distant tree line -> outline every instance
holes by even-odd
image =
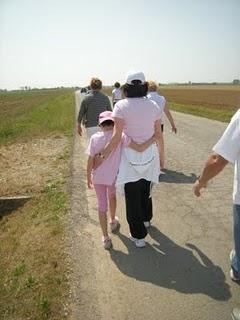
[[[189,86],[187,85],[192,86],[190,85],[194,86],[199,85],[199,86],[204,85],[240,85],[240,81],[239,79],[235,79],[231,82],[190,82],[192,81],[184,82],[179,83],[181,82],[166,83],[159,83],[159,86],[170,85],[181,86],[179,85]]]
[[[190,82],[192,81],[185,82],[179,83],[181,82],[165,83],[159,83],[158,82],[159,86],[170,85],[180,86],[181,85],[189,86],[200,85],[240,85],[240,81],[239,79],[235,79],[231,82],[223,82],[225,83],[217,82],[210,82],[212,83],[206,82]],[[77,90],[81,88],[82,87],[77,86],[69,87],[59,86],[61,87],[43,88],[35,88],[37,87],[32,88],[29,86],[21,86],[19,90],[14,90],[0,89],[0,92],[17,91],[27,91],[46,90],[64,90],[62,89],[69,90]],[[110,86],[104,86],[107,87],[112,87]]]

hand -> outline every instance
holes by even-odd
[[[91,177],[87,177],[87,185],[89,189],[93,189],[92,177],[90,176]]]
[[[174,126],[176,125],[172,126],[172,133],[173,131],[176,135],[177,131],[177,128]]]
[[[105,158],[103,158],[98,154],[96,155],[95,155],[94,159],[94,163],[93,168],[96,169],[97,168],[103,163],[104,159]]]
[[[155,133],[152,137],[153,141],[153,143],[158,143],[159,139],[159,136],[156,134]]]
[[[160,159],[160,170],[164,170],[165,169],[164,160],[162,159]]]
[[[152,141],[152,143],[157,143],[158,141],[158,140],[155,134],[154,134],[151,139]]]
[[[201,196],[201,192],[200,192],[202,188],[206,188],[206,184],[202,184],[199,180],[200,179],[197,179],[194,184],[193,187],[193,191],[196,196],[199,197]]]
[[[82,129],[81,124],[78,124],[77,130],[79,135],[82,136]]]

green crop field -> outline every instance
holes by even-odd
[[[52,133],[56,132],[60,133],[71,134],[73,125],[73,115],[74,97],[72,91],[66,90],[38,90],[34,91],[26,91],[18,92],[0,93],[0,144],[24,137],[30,137]]]

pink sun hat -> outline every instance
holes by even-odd
[[[110,111],[105,111],[101,113],[100,112],[99,119],[99,125],[105,121],[108,120],[110,120],[114,122],[114,117],[113,119],[112,112]]]

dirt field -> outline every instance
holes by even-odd
[[[205,106],[211,108],[223,110],[234,110],[240,107],[240,86],[204,86],[197,86],[193,87],[189,86],[190,87],[161,87],[159,91],[165,96],[168,101],[180,104],[192,105],[201,106]]]

